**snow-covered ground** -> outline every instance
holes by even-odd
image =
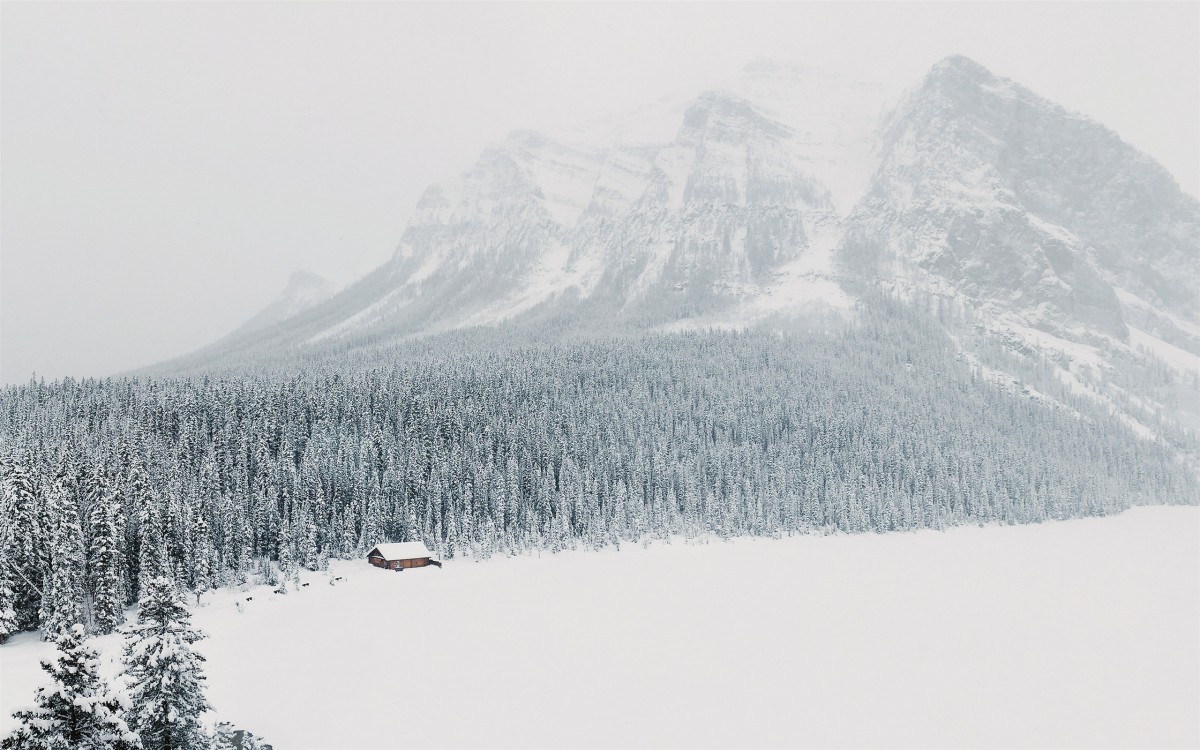
[[[445,746],[965,746],[1200,746],[1200,508],[1137,508],[1119,516],[1021,527],[962,528],[944,532],[676,543],[552,556],[448,562],[445,567],[386,573],[359,562],[334,563],[335,586],[326,574],[307,574],[311,585],[282,597],[263,589],[211,593],[194,617],[210,637],[200,645],[208,660],[210,698],[222,718],[261,734],[278,748],[367,748]],[[28,702],[49,646],[27,633],[0,647],[0,727],[7,732],[13,707]],[[98,641],[107,658],[117,655],[119,640],[110,636]]]

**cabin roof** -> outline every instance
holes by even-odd
[[[422,541],[379,544],[369,553],[367,557],[378,555],[389,561],[433,557],[431,553]]]

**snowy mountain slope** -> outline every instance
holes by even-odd
[[[869,276],[910,299],[924,298],[959,311],[978,332],[967,349],[993,342],[1035,358],[1049,355],[1060,369],[1059,378],[1081,394],[1111,403],[1130,418],[1130,406],[1144,407],[1153,416],[1194,426],[1195,389],[1177,395],[1132,393],[1115,382],[1115,369],[1138,370],[1142,380],[1154,380],[1149,371],[1163,363],[1184,380],[1198,374],[1197,306],[1200,283],[1200,204],[1180,189],[1163,169],[1099,124],[1070,113],[963,57],[941,61],[893,114],[880,135],[881,160],[868,192],[849,218],[841,259],[845,273]]]
[[[851,319],[864,294],[878,288],[938,312],[965,354],[1006,378],[1021,378],[1014,365],[985,354],[997,347],[1036,367],[1050,361],[1058,380],[1078,394],[1104,402],[1141,427],[1163,420],[1200,427],[1197,365],[1200,353],[1200,203],[1182,192],[1164,169],[1107,130],[960,56],[941,61],[904,96],[878,85],[761,59],[698,97],[663,99],[639,109],[552,134],[518,130],[485,150],[470,171],[424,192],[391,259],[359,282],[278,324],[206,351],[204,360],[303,355],[383,343],[467,327],[565,316],[571,326],[676,329],[772,324],[818,326],[826,319]],[[1158,367],[1168,369],[1170,384],[1150,387]]]
[[[331,297],[338,291],[337,285],[328,279],[308,271],[298,270],[293,273],[281,294],[249,320],[229,335],[230,339],[263,331],[285,320],[289,319]]]
[[[882,135],[883,157],[868,196],[854,213],[862,233],[884,243],[899,258],[946,279],[971,296],[993,300],[1026,310],[1034,321],[1047,328],[1080,326],[1124,340],[1128,334],[1116,288],[1123,288],[1192,319],[1199,309],[1196,291],[1200,276],[1200,203],[1181,192],[1164,170],[1101,126],[1066,111],[962,57],[940,62],[898,111]]]
[[[883,105],[879,87],[847,83],[835,76],[759,61],[726,83],[683,104],[671,101],[556,136],[521,130],[486,149],[470,172],[428,189],[420,200],[393,257],[364,280],[263,337],[263,345],[300,349],[364,337],[395,337],[497,322],[553,301],[589,298],[618,315],[651,320],[674,318],[679,308],[707,312],[740,305],[777,287],[818,235],[827,255],[841,215],[854,203],[846,185],[865,181],[872,128]],[[822,279],[814,299],[840,298],[829,279]],[[831,104],[830,91],[847,89],[854,106]],[[826,267],[829,262],[817,259],[807,266]]]
[[[749,101],[778,121],[787,123],[794,132],[791,148],[806,170],[830,191],[830,199],[840,215],[848,213],[865,192],[876,163],[875,135],[881,120],[895,105],[901,93],[884,84],[854,79],[832,72],[763,58],[754,62],[721,86]]]

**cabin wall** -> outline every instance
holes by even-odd
[[[370,557],[369,562],[374,566],[392,570],[428,566],[430,558],[418,558],[390,561],[377,557]]]

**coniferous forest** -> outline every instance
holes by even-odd
[[[358,361],[345,356],[263,373],[34,382],[0,392],[3,492],[0,580],[0,634],[39,627],[52,639],[82,621],[93,632],[110,632],[158,577],[195,593],[253,578],[287,585],[299,568],[321,569],[331,557],[358,557],[380,541],[421,540],[445,560],[683,538],[903,531],[968,523],[1019,523],[1110,513],[1138,504],[1197,502],[1193,441],[1169,430],[1149,440],[1089,399],[1076,397],[1046,376],[1036,384],[1042,397],[989,382],[963,360],[935,323],[891,310],[864,313],[860,324],[835,333],[713,332],[595,339],[527,338],[522,346],[482,346],[478,339],[448,335]]]

